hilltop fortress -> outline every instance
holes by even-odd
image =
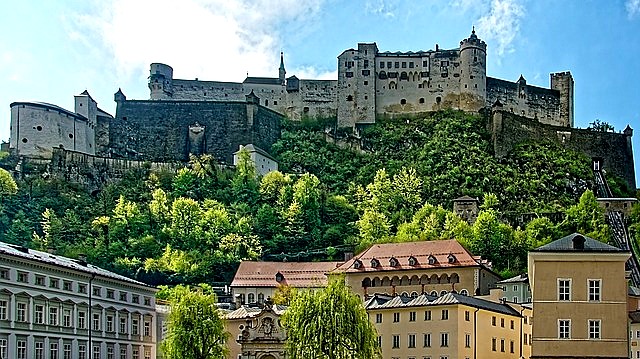
[[[190,154],[212,154],[220,163],[231,163],[239,146],[251,143],[268,152],[280,136],[280,125],[285,116],[292,119],[335,117],[337,127],[353,129],[356,133],[361,127],[375,123],[376,119],[448,109],[491,113],[487,127],[492,133],[495,156],[504,156],[517,144],[527,140],[550,140],[583,152],[635,188],[635,178],[631,143],[632,129],[628,127],[621,133],[591,131],[574,128],[574,81],[570,72],[551,73],[549,89],[528,85],[523,76],[514,82],[488,77],[486,73],[487,44],[472,31],[469,37],[462,40],[457,48],[444,50],[437,45],[434,50],[411,52],[381,52],[375,43],[359,43],[356,49],[344,50],[338,57],[338,80],[299,79],[295,75],[287,77],[282,52],[277,77],[247,77],[242,83],[176,79],[169,64],[151,63],[148,85],[150,93],[149,100],[129,100],[120,89],[115,94],[116,109],[115,117],[100,109],[86,90],[76,97],[74,113],[51,104],[32,102],[15,102],[11,104],[11,136],[9,146],[16,155],[28,158],[53,158],[53,147],[90,156],[161,163],[187,160]]]

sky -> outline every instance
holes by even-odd
[[[344,50],[357,47],[357,42],[376,42],[380,51],[414,51],[434,49],[436,44],[445,49],[457,48],[475,25],[477,35],[487,43],[487,76],[514,81],[522,74],[530,84],[549,88],[549,73],[570,70],[575,80],[575,126],[585,128],[596,119],[610,123],[619,132],[629,125],[636,130],[633,140],[636,180],[640,187],[640,89],[640,0],[421,0],[180,0],[81,0],[57,1],[0,1],[0,102],[5,108],[0,120],[0,140],[9,139],[10,103],[17,101],[43,101],[73,110],[73,97],[87,89],[102,110],[115,114],[113,95],[120,87],[128,99],[149,99],[147,79],[151,62],[166,63],[174,68],[174,78],[242,82],[247,75],[277,77],[280,51],[284,52],[287,74],[303,78],[337,79],[337,56]]]

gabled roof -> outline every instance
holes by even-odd
[[[242,261],[237,271],[231,284],[231,287],[277,287],[281,285],[286,285],[297,288],[316,288],[326,286],[327,282],[327,274],[337,267],[342,262],[276,262],[254,261]],[[275,277],[279,272],[282,276],[282,281],[278,282]]]
[[[83,264],[80,261],[65,257],[35,250],[20,246],[0,242],[0,254],[3,254],[28,260],[86,273],[90,275],[92,274],[110,279],[126,282],[155,289],[155,287],[109,271],[90,264]]]
[[[244,146],[241,145],[241,147],[238,151],[234,152],[234,155],[239,154],[242,149],[246,149],[249,153],[254,152],[255,152],[274,161],[277,161],[270,154],[261,148],[251,143]]]
[[[464,201],[471,201],[478,202],[480,201],[476,198],[471,197],[466,195],[465,195],[463,196],[462,196],[453,200],[453,202]]]
[[[375,244],[335,269],[335,272],[357,273],[360,272],[375,272],[422,269],[457,267],[480,266],[480,263],[459,243],[455,240],[436,240],[434,241],[424,241],[397,243]],[[391,266],[389,261],[392,257],[398,260],[399,265],[395,266]],[[414,257],[417,263],[414,266],[409,264],[409,257]],[[371,262],[374,258],[379,262],[379,266],[372,267]],[[429,265],[429,256],[435,258],[435,263]],[[450,254],[454,256],[455,260],[450,263],[449,258]],[[360,264],[359,267],[354,265],[358,260]]]
[[[633,311],[628,313],[628,316],[632,324],[633,323],[640,323],[640,311]]]
[[[448,293],[439,297],[435,297],[424,294],[414,298],[399,296],[391,297],[384,295],[375,295],[364,303],[367,310],[376,309],[386,309],[410,307],[423,307],[459,304],[515,316],[520,316],[519,312],[507,304],[493,302],[475,297],[466,296],[456,293]]]
[[[533,250],[533,252],[627,252],[624,250],[601,242],[578,233],[574,233],[559,239]]]
[[[242,306],[237,309],[226,314],[225,318],[229,320],[230,319],[244,319],[257,317],[259,315],[263,312],[263,308],[246,306]],[[271,308],[276,315],[281,315],[289,307],[282,305],[273,305]]]
[[[497,284],[517,283],[529,283],[529,279],[527,274],[525,273],[526,274],[521,274],[514,277],[503,280],[496,283]]]

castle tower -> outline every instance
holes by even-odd
[[[281,85],[285,85],[285,80],[286,72],[284,64],[283,56],[283,52],[281,52],[280,60],[279,75],[279,80]]]
[[[160,100],[172,98],[173,94],[172,82],[173,78],[173,70],[171,66],[159,63],[152,63],[150,67],[150,73],[148,86],[150,90],[150,100]]]
[[[568,127],[574,127],[574,81],[570,71],[553,73],[551,75],[551,89],[558,90],[560,93],[560,105],[559,114],[561,125]]]
[[[338,127],[354,127],[359,124],[370,124],[375,123],[375,110],[376,62],[375,62],[378,49],[376,43],[358,43],[358,50],[352,49],[344,51],[338,58],[338,81],[337,100],[338,108],[337,113]]]
[[[459,108],[466,111],[477,111],[485,106],[486,98],[486,43],[477,37],[476,32],[474,27],[469,38],[460,41],[460,101]]]

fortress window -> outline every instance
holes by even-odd
[[[364,68],[368,68],[369,64],[369,60],[364,60],[363,64]]]
[[[476,89],[478,85],[476,84],[474,86]]]
[[[406,68],[407,67],[407,63],[406,62],[402,62],[402,68]]]
[[[353,72],[346,72],[345,75],[347,78],[352,78],[353,76]]]
[[[41,131],[42,130],[42,126],[38,126],[36,127],[37,131]]]
[[[73,138],[73,134],[70,134],[68,135],[71,140]]]
[[[395,68],[399,68],[400,64],[399,66],[400,63],[396,61],[394,65],[395,65]]]
[[[268,106],[268,99],[266,99],[265,102],[265,106]]]
[[[207,93],[205,91],[204,94],[205,98],[207,95]]]
[[[422,65],[424,67],[428,67],[428,62],[427,60],[423,60]]]
[[[400,102],[400,104],[405,105],[406,103],[406,99],[401,99]]]
[[[366,87],[368,85],[368,81],[364,81],[364,83],[363,83]]]
[[[425,103],[425,99],[424,98],[420,98],[419,101],[420,104],[424,104]]]
[[[441,103],[441,97],[437,96],[439,97],[436,97],[436,102],[437,104]]]
[[[388,69],[392,68],[392,62],[388,61],[387,64],[387,68],[390,68]]]
[[[22,141],[23,143],[27,143],[28,142],[27,138],[23,138]]]
[[[409,62],[409,68],[414,68],[414,63],[413,62]]]
[[[352,95],[348,95],[346,100],[349,101],[353,101],[353,96]]]
[[[278,103],[278,102],[274,100],[274,105],[277,105]]]
[[[304,107],[303,110],[304,113],[308,113],[309,111],[309,107]]]
[[[472,61],[477,62],[478,61],[477,56],[474,56],[474,60]]]
[[[441,67],[445,67],[449,66],[449,61],[442,61],[441,63]]]
[[[362,70],[362,75],[365,76],[369,76],[370,74],[370,70]]]
[[[380,68],[384,68],[385,66],[385,62],[383,61],[384,62],[380,62]]]
[[[465,88],[469,87],[467,86],[469,85],[465,84]]]

